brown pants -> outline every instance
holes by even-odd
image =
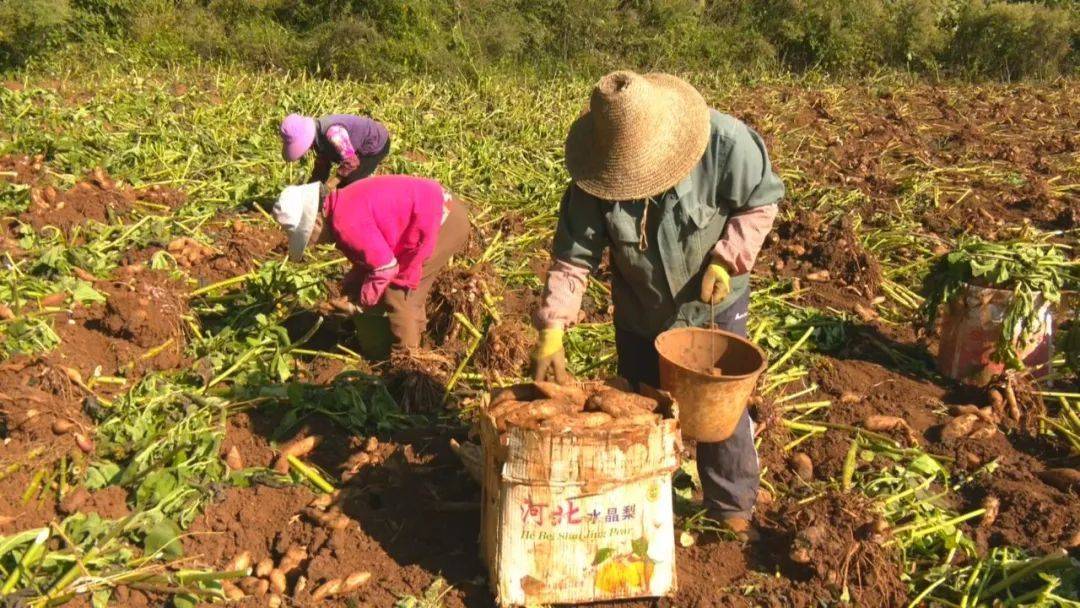
[[[427,325],[426,302],[433,283],[438,273],[446,267],[451,257],[464,249],[471,231],[467,209],[463,203],[453,198],[447,204],[449,213],[438,234],[435,247],[431,257],[423,263],[421,279],[416,289],[408,290],[395,286],[389,286],[381,302],[386,309],[395,348],[415,348],[420,346],[421,337]]]

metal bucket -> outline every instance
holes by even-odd
[[[960,295],[945,306],[941,328],[941,336],[937,364],[942,374],[965,383],[984,386],[1004,371],[1005,364],[991,360],[1001,333],[1005,312],[1013,296],[1013,291],[981,287],[968,284]],[[1043,328],[1034,334],[1028,343],[1017,346],[1018,354],[1026,366],[1040,376],[1049,372],[1049,362],[1052,356],[1052,321],[1049,303],[1039,296],[1036,301]]]
[[[715,329],[693,328],[677,328],[665,332],[656,338],[655,345],[659,355],[660,388],[669,392],[679,405],[679,419],[683,436],[702,442],[720,442],[731,436],[736,427],[759,377],[766,367],[766,356],[755,344],[733,333]]]

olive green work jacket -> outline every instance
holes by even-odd
[[[711,254],[732,215],[759,206],[777,204],[784,195],[784,185],[773,171],[761,136],[733,116],[710,110],[711,134],[705,153],[690,174],[666,192],[648,199],[609,201],[590,195],[571,183],[562,199],[553,253],[557,259],[596,272],[605,251],[610,251],[613,279],[612,290],[615,326],[649,339],[673,327],[706,325],[711,310],[719,315],[749,288],[749,274],[732,276],[730,296],[713,307],[699,300],[701,280]]]

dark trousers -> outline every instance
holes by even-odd
[[[698,443],[696,451],[697,464],[703,488],[704,504],[712,517],[750,517],[758,493],[760,468],[754,441],[753,425],[748,410],[743,414],[732,436],[725,441],[713,443]],[[631,332],[619,330],[616,326],[616,345],[619,375],[636,384],[643,383],[659,387],[659,357],[652,338],[645,338]],[[716,317],[716,327],[746,337],[749,291]]]
[[[390,149],[390,141],[388,137],[386,144],[376,155],[368,156],[360,156],[357,169],[340,180],[337,187],[342,188],[361,179],[368,177],[374,173],[381,161],[385,159],[389,153]]]

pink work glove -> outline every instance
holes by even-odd
[[[364,307],[372,307],[378,304],[390,283],[398,274],[398,266],[396,262],[390,266],[372,270],[367,276],[360,288],[360,304]]]
[[[337,175],[340,179],[344,179],[359,168],[359,158],[355,155],[350,156],[345,156],[337,169]]]

